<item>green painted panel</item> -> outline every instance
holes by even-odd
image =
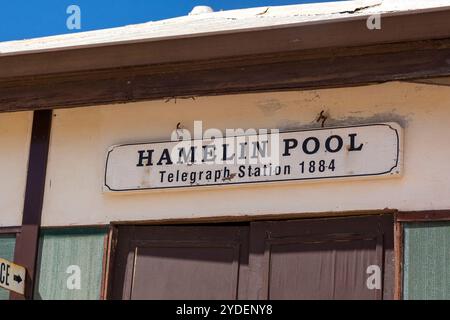
[[[46,230],[41,233],[38,261],[38,274],[34,297],[36,299],[53,300],[72,299],[95,300],[100,298],[103,259],[104,253],[104,241],[106,234],[106,229],[84,228],[71,228],[69,229]]]
[[[14,254],[15,242],[16,238],[15,235],[0,235],[0,257],[7,260],[12,261],[14,260]],[[0,300],[8,300],[9,298],[9,291],[0,288]]]
[[[405,238],[404,265],[404,299],[450,299],[450,223],[412,223],[406,225],[404,234]]]

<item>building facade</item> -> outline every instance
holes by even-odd
[[[27,267],[25,299],[40,299],[450,299],[450,164],[449,131],[450,107],[450,10],[443,1],[409,3],[394,1],[359,10],[353,0],[342,4],[275,7],[260,15],[261,8],[186,17],[140,26],[0,44],[0,165],[0,256]],[[141,157],[157,142],[169,147],[175,133],[194,130],[195,121],[201,121],[204,130],[251,129],[279,129],[282,154],[301,146],[302,141],[327,133],[315,156],[314,144],[303,144],[309,178],[257,178],[254,171],[233,184],[230,174],[193,183],[149,178],[156,167],[146,166]],[[134,146],[135,165],[123,168],[126,157],[111,158],[116,146]],[[369,29],[369,20],[381,18],[381,28]],[[172,159],[155,158],[167,172]],[[347,167],[345,174],[337,174],[342,154]],[[356,158],[349,157],[350,149],[364,146]],[[282,138],[285,134],[307,138],[296,142]],[[378,126],[389,126],[388,131],[379,133]],[[2,290],[0,297],[8,300],[10,294]],[[380,171],[385,162],[396,164]],[[11,294],[11,298],[22,299],[21,295]],[[338,168],[330,164],[335,157]],[[307,12],[319,12],[316,18]]]

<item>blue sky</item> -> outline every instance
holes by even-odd
[[[15,0],[11,1],[5,0],[0,0],[0,41],[17,40],[59,34],[108,28],[185,15],[196,5],[207,5],[212,7],[215,11],[273,5],[282,5],[317,2],[326,2],[331,0]],[[65,24],[69,15],[65,12],[70,5],[78,5],[81,11],[81,30],[69,30]]]

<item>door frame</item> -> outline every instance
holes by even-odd
[[[381,210],[379,211],[354,211],[338,213],[298,214],[276,214],[255,216],[233,217],[215,217],[196,219],[171,219],[147,221],[111,222],[108,238],[107,259],[103,281],[104,285],[102,295],[103,299],[112,299],[112,288],[113,278],[117,253],[118,235],[119,227],[128,226],[207,226],[230,225],[236,225],[240,223],[249,223],[257,221],[267,222],[271,221],[308,220],[340,218],[368,217],[373,216],[392,216],[393,230],[393,242],[394,246],[392,252],[392,264],[389,268],[392,278],[389,284],[392,288],[394,300],[401,299],[402,271],[402,264],[403,260],[402,256],[403,239],[401,222],[397,221],[398,210]]]

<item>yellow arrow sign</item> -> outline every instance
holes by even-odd
[[[7,260],[0,258],[0,287],[10,290],[23,295],[25,290],[25,283],[26,269],[19,265],[13,263]]]

